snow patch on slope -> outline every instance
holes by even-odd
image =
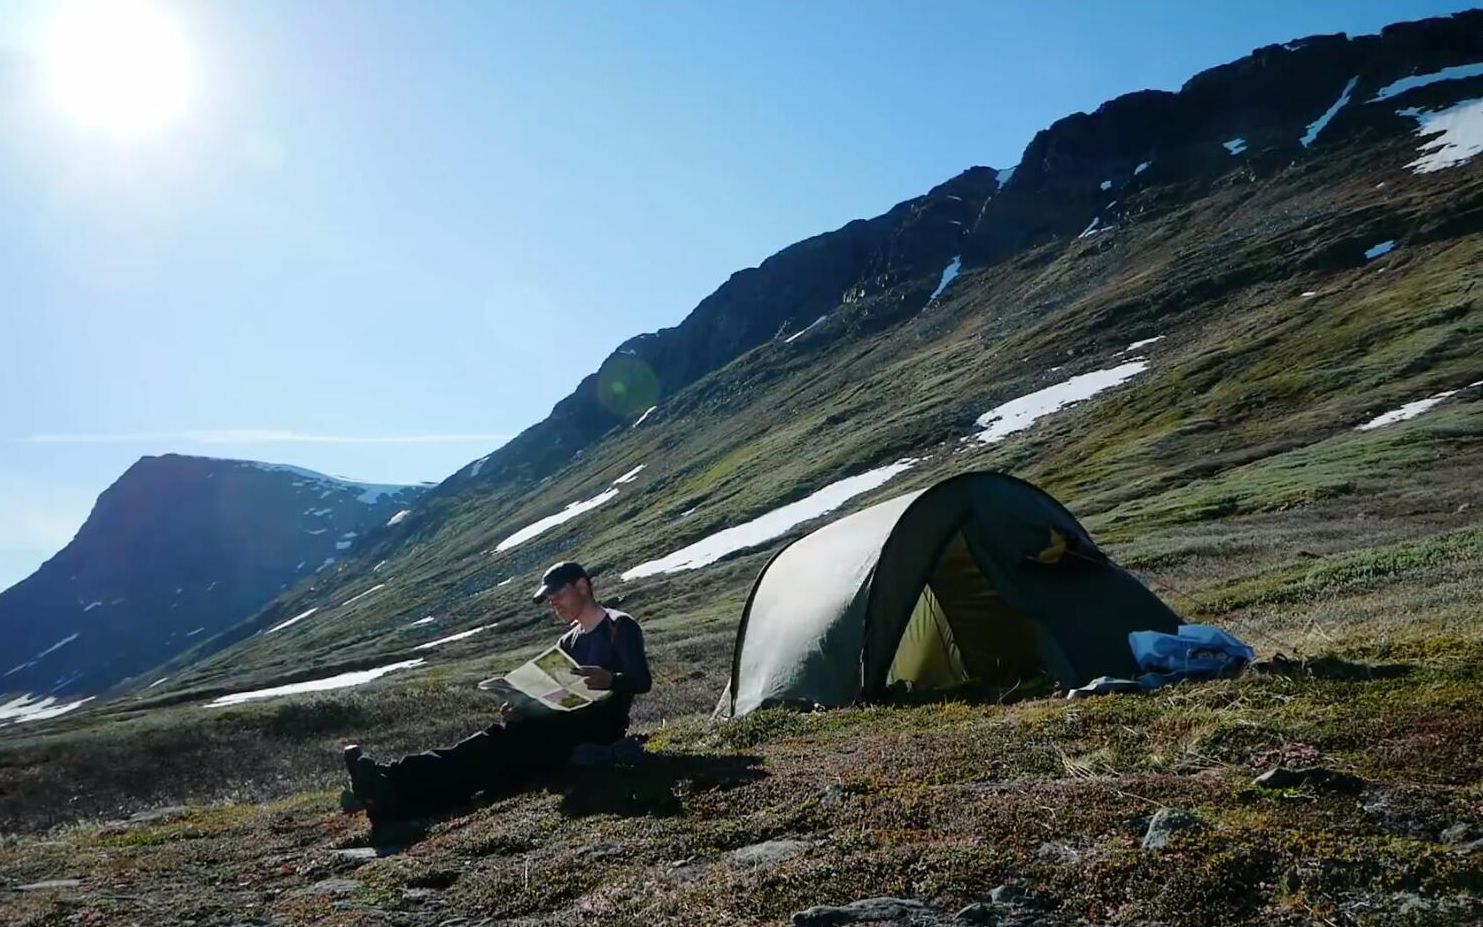
[[[611,485],[615,486],[625,484],[631,482],[637,477],[639,473],[645,469],[646,464],[641,464],[613,481]]]
[[[1357,75],[1349,80],[1337,101],[1316,120],[1308,126],[1305,134],[1301,137],[1300,142],[1305,148],[1311,146],[1321,132],[1334,117],[1348,102],[1358,80]]]
[[[73,702],[59,703],[55,697],[49,696],[38,699],[28,693],[0,705],[0,725],[27,723],[50,719],[73,711],[95,698],[90,696]]]
[[[936,300],[955,279],[959,274],[961,266],[961,255],[954,257],[947,267],[943,270],[939,284],[929,297],[929,302]]]
[[[498,543],[495,550],[501,552],[514,547],[566,522],[617,498],[621,490],[611,487],[591,498],[571,503],[561,511],[541,519],[517,531]]]
[[[1038,420],[1068,406],[1091,398],[1101,392],[1121,384],[1148,369],[1148,364],[1140,358],[1115,367],[1086,373],[999,405],[980,416],[976,423],[981,430],[975,437],[983,443],[996,443],[1011,434],[1027,429]]]
[[[422,657],[365,670],[342,673],[334,676],[273,687],[224,695],[209,703],[205,707],[223,707],[239,704],[246,701],[311,692],[325,691],[362,685],[394,671],[416,667],[426,662]]]
[[[413,650],[428,650],[449,643],[468,638],[496,625],[491,624],[456,633],[440,639],[415,646]]]
[[[1439,71],[1421,75],[1413,75],[1396,81],[1382,88],[1369,102],[1379,102],[1420,87],[1443,81],[1461,79],[1483,75],[1483,62],[1450,67]]]
[[[301,613],[290,618],[267,630],[265,634],[271,634],[284,629],[314,614],[318,610],[318,606],[312,607]]]
[[[817,326],[826,321],[827,316],[821,316],[804,328],[790,336],[784,340],[784,344],[790,344]]]
[[[267,471],[285,472],[301,477],[306,481],[329,487],[321,497],[337,489],[353,491],[358,490],[357,501],[366,504],[375,504],[384,496],[398,493],[411,488],[416,488],[415,484],[379,484],[365,483],[340,477],[331,476],[291,465],[266,463],[254,461],[230,461],[239,465]]]
[[[1355,430],[1371,430],[1414,418],[1422,414],[1463,390],[1483,386],[1483,381],[1477,381],[1459,389],[1441,392],[1426,398],[1414,401],[1380,415],[1363,424],[1357,426]]]
[[[743,524],[730,527],[661,558],[643,563],[624,572],[621,578],[625,581],[648,576],[697,569],[714,563],[730,553],[755,547],[780,536],[796,526],[835,510],[857,496],[877,488],[913,467],[920,460],[909,458],[829,484],[805,498],[780,507]]]
[[[1395,240],[1388,240],[1379,243],[1366,250],[1364,256],[1366,260],[1372,260],[1388,253],[1393,250],[1396,243]]]
[[[1483,99],[1473,99],[1460,102],[1442,110],[1428,111],[1413,109],[1399,110],[1398,114],[1414,118],[1418,121],[1417,135],[1422,136],[1437,135],[1417,148],[1424,156],[1406,165],[1416,174],[1430,173],[1463,163],[1483,151]]]

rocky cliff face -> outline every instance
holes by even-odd
[[[650,408],[761,344],[797,332],[842,307],[859,307],[865,331],[886,326],[919,311],[944,267],[961,254],[963,270],[997,263],[1049,242],[1115,227],[1125,215],[1128,198],[1149,187],[1172,191],[1166,202],[1187,202],[1238,164],[1254,176],[1277,170],[1356,136],[1392,137],[1414,132],[1417,122],[1382,92],[1399,81],[1483,61],[1483,10],[1397,25],[1370,36],[1320,35],[1256,49],[1250,56],[1197,74],[1176,93],[1147,90],[1113,99],[1091,113],[1072,114],[1034,136],[1017,167],[1001,171],[976,167],[889,212],[792,245],[755,267],[736,273],[675,327],[626,341],[543,420],[479,463],[455,474],[438,492],[541,481],[614,428],[635,422]],[[1403,105],[1438,106],[1483,88],[1483,76],[1463,75],[1410,90]]]
[[[1387,136],[1409,132],[1417,125],[1391,102],[1399,82],[1483,61],[1483,11],[1471,11],[1448,18],[1397,24],[1371,36],[1321,35],[1256,49],[1250,56],[1197,74],[1177,92],[1145,91],[1112,99],[1090,114],[1077,112],[1035,135],[1003,193],[989,201],[964,246],[972,265],[990,264],[1063,236],[1117,225],[1127,196],[1152,186],[1182,186],[1185,199],[1229,171],[1234,157],[1254,173],[1267,174],[1357,135]],[[1449,102],[1483,88],[1483,75],[1453,77],[1409,90],[1407,105]]]
[[[28,578],[0,595],[0,692],[64,695],[94,693],[201,643],[261,607],[290,585],[350,554],[365,535],[381,527],[425,491],[423,487],[367,485],[340,480],[296,468],[248,462],[168,455],[142,458],[105,491],[73,541]]]
[[[998,171],[975,167],[928,192],[870,220],[856,220],[839,229],[789,246],[756,267],[736,272],[674,328],[637,336],[620,345],[597,372],[583,379],[573,394],[557,404],[548,418],[525,431],[478,465],[466,468],[443,485],[451,491],[513,480],[539,481],[615,427],[630,425],[665,399],[759,345],[797,333],[845,303],[871,295],[921,274],[940,271],[957,253],[966,232],[998,184]]]

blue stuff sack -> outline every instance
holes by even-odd
[[[1209,678],[1232,675],[1253,659],[1255,654],[1253,649],[1229,633],[1208,625],[1181,625],[1174,635],[1153,631],[1129,632],[1128,641],[1140,671],[1168,674],[1181,678]]]

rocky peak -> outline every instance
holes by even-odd
[[[988,204],[965,245],[970,265],[991,264],[1056,238],[1078,235],[1095,218],[1104,226],[1117,221],[1116,202],[1150,185],[1209,181],[1232,170],[1234,157],[1283,164],[1321,154],[1321,148],[1356,132],[1397,129],[1395,106],[1372,102],[1381,89],[1405,77],[1483,61],[1483,11],[1469,11],[1449,17],[1389,26],[1378,36],[1319,35],[1254,50],[1249,56],[1195,75],[1178,92],[1142,91],[1112,99],[1091,113],[1073,113],[1038,133],[1027,147],[1011,184]],[[1483,89],[1483,77],[1434,85],[1430,93],[1455,94]],[[1321,126],[1321,136],[1309,135],[1313,126]]]
[[[198,644],[262,607],[287,587],[350,554],[370,535],[425,492],[425,487],[358,483],[284,465],[168,454],[141,458],[102,493],[76,537],[35,573],[0,596],[0,691],[59,695],[96,692]]]

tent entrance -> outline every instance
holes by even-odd
[[[1005,602],[975,561],[962,532],[958,531],[946,547],[931,572],[904,631],[888,673],[887,687],[915,692],[936,691],[970,685],[1004,689],[1047,672],[1039,649],[1037,625]]]

